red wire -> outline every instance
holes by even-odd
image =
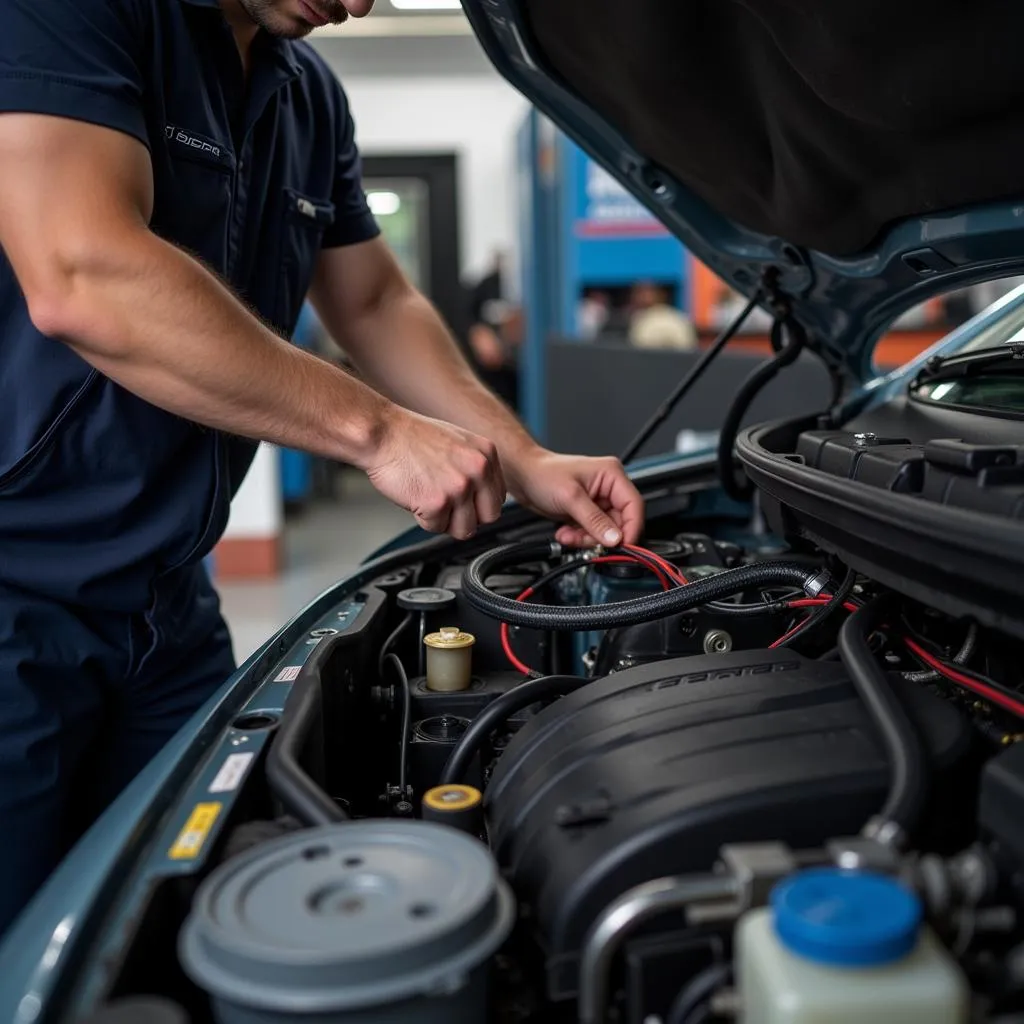
[[[791,600],[786,602],[786,607],[794,609],[819,607],[828,604],[832,597],[827,594],[822,594],[815,598],[804,598]],[[768,649],[775,649],[802,629],[807,620],[804,619],[771,644]],[[851,613],[858,609],[857,605],[850,601],[845,601],[843,607]]]
[[[778,647],[791,637],[799,632],[808,620],[805,618],[769,645],[769,649],[774,649]]]
[[[816,598],[804,598],[791,600],[786,603],[787,607],[792,608],[802,608],[822,606],[829,603],[831,599],[831,595],[822,595]],[[851,601],[845,601],[843,607],[851,613],[858,610],[859,606]]]
[[[605,555],[591,560],[588,564],[627,563],[641,565],[656,575],[664,590],[670,589],[670,583],[665,574],[653,566],[646,564],[638,559],[631,558],[625,555]],[[507,658],[515,669],[525,675],[531,675],[533,670],[517,657],[511,645],[510,627],[508,623],[502,623],[500,630],[501,645]],[[518,601],[525,601],[535,592],[532,586],[527,588],[514,599]]]
[[[1018,700],[974,677],[958,670],[939,659],[913,640],[903,636],[903,642],[918,658],[941,675],[960,686],[1009,711],[1024,719],[1024,701]],[[789,608],[812,607],[827,603],[828,598],[824,595],[817,598],[798,599],[787,603]],[[804,623],[801,622],[769,646],[774,648],[800,630]],[[844,608],[850,612],[857,611],[857,606],[851,602],[844,602]]]
[[[912,639],[904,637],[904,643],[917,657],[943,676],[961,687],[971,691],[998,705],[1020,717],[1024,717],[1024,702],[1015,699],[971,676],[959,671],[933,655]]]
[[[507,658],[514,668],[525,676],[529,676],[533,674],[533,670],[518,658],[511,647],[510,631],[508,623],[503,623],[500,632],[502,648]]]
[[[678,568],[663,557],[649,550],[637,545],[623,545],[624,550],[631,551],[643,556],[653,561],[657,564],[674,580],[681,585],[687,585],[688,581],[683,573]]]

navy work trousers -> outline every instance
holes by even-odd
[[[84,830],[232,673],[234,664],[229,636],[219,610],[219,601],[203,567],[194,565],[162,583],[147,614],[135,616],[102,614],[66,606],[0,585],[0,834],[7,838],[0,846],[0,937]]]

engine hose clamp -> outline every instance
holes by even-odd
[[[806,581],[804,585],[804,591],[809,597],[816,598],[830,585],[830,574],[824,570]]]

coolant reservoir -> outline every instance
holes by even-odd
[[[968,986],[959,968],[923,922],[918,897],[897,882],[882,875],[817,868],[801,872],[775,887],[770,906],[743,915],[736,932],[736,972],[742,1024],[968,1024]]]

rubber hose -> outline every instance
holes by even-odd
[[[517,712],[539,701],[570,693],[591,682],[587,677],[554,675],[537,678],[520,684],[494,700],[473,721],[452,752],[441,776],[440,785],[460,784],[473,758],[491,733]]]
[[[414,613],[410,611],[403,618],[399,624],[385,641],[381,649],[378,660],[378,675],[383,675],[385,660],[388,654],[401,636],[411,623],[414,617]]]
[[[411,718],[411,690],[409,680],[404,665],[398,655],[389,652],[385,657],[385,663],[393,665],[398,676],[402,697],[402,708],[399,775],[400,801],[407,801],[407,766],[410,740]]]
[[[693,1024],[699,1010],[707,1006],[716,991],[732,983],[732,964],[716,964],[706,969],[692,979],[676,998],[665,1020],[665,1024]]]
[[[772,328],[773,345],[778,351],[774,358],[756,369],[741,386],[729,408],[720,431],[718,453],[719,478],[723,488],[730,497],[738,501],[748,501],[753,492],[753,486],[746,480],[742,483],[736,479],[734,464],[734,447],[741,423],[755,397],[782,369],[792,364],[799,356],[805,345],[806,338],[802,328],[791,322],[776,321]],[[789,343],[781,347],[783,333],[789,334]]]
[[[879,624],[889,602],[883,597],[854,612],[840,629],[838,644],[840,658],[880,735],[890,764],[891,781],[888,797],[878,816],[868,827],[879,839],[900,845],[910,837],[921,816],[928,795],[929,764],[923,743],[868,643],[868,637]]]
[[[517,601],[494,593],[485,586],[485,580],[501,568],[553,554],[549,546],[532,544],[501,546],[475,559],[465,570],[463,591],[471,605],[490,616],[513,625],[543,630],[566,631],[602,630],[646,622],[703,605],[755,587],[797,587],[808,592],[813,580],[824,580],[824,575],[792,563],[774,562],[739,567],[666,591],[630,600],[591,606],[542,605]]]
[[[300,762],[300,754],[312,730],[322,719],[322,695],[320,681],[317,676],[301,674],[289,697],[277,733],[272,742],[267,757],[265,772],[270,789],[280,802],[285,811],[307,826],[326,825],[348,820],[348,816],[305,771]]]
[[[786,613],[791,611],[786,601],[775,601],[758,603],[734,604],[716,601],[707,603],[705,609],[716,613],[738,617],[757,617],[769,614],[779,614]]]

